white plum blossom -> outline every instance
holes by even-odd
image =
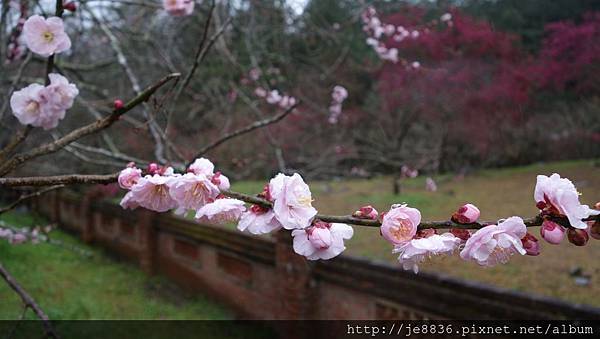
[[[37,84],[32,84],[20,90],[13,93],[10,99],[10,103],[13,113],[22,125],[30,125],[36,127],[41,127],[46,130],[54,128],[58,125],[59,121],[65,117],[66,112],[73,104],[75,98],[79,92],[77,88],[74,84],[70,84],[66,78],[58,74],[52,73],[48,75],[51,82],[48,86],[44,86]]]
[[[205,205],[200,208],[195,215],[195,218],[200,222],[220,224],[231,222],[235,222],[239,220],[242,214],[246,209],[243,201],[229,198],[225,198],[221,199],[217,199],[213,202]]]
[[[561,178],[559,174],[555,173],[549,177],[544,175],[538,175],[534,193],[534,198],[538,208],[547,213],[558,216],[566,216],[573,227],[580,229],[587,229],[587,224],[581,220],[587,218],[591,215],[598,215],[600,211],[593,210],[587,205],[582,205],[579,200],[579,193],[571,181],[566,178]]]
[[[23,27],[23,38],[25,43],[30,50],[35,53],[45,57],[68,50],[71,46],[71,40],[65,32],[63,21],[60,17],[51,17],[46,19],[38,15],[33,15],[26,20]]]
[[[168,181],[169,189],[169,194],[178,207],[176,213],[182,214],[191,209],[197,210],[216,199],[220,192],[217,186],[213,184],[207,176],[203,174],[187,173],[183,175],[175,177]]]
[[[246,231],[252,234],[258,235],[261,234],[266,234],[282,228],[282,226],[276,218],[273,210],[264,208],[254,204],[249,210],[243,213],[237,227],[242,232]]]
[[[296,173],[291,176],[287,176],[280,173],[269,182],[269,191],[274,203],[273,209],[276,217],[285,229],[302,229],[309,226],[313,217],[317,214],[317,210],[312,205],[312,196],[309,188],[300,175]]]
[[[353,235],[353,229],[349,225],[338,223],[326,223],[318,220],[313,226],[305,229],[297,229],[292,231],[294,251],[298,254],[305,256],[309,260],[315,260],[322,259],[326,260],[337,256],[345,250],[344,240],[350,239]]]
[[[121,202],[122,205],[128,206],[133,206],[136,204],[144,208],[158,212],[165,212],[174,208],[177,207],[177,201],[171,197],[169,186],[175,177],[163,176],[156,174],[151,176],[147,175],[139,179],[137,183],[131,187],[131,191],[127,194]]]
[[[404,270],[412,270],[417,274],[419,270],[418,264],[430,257],[436,255],[452,253],[458,246],[461,242],[461,240],[450,233],[445,233],[441,235],[435,234],[424,238],[412,239],[405,243],[395,246],[393,253],[399,253],[398,259]]]
[[[465,260],[472,260],[483,266],[493,266],[499,263],[506,263],[514,253],[518,253],[525,256],[526,251],[523,247],[521,239],[527,234],[526,227],[523,221],[520,217],[513,216],[495,225],[490,225],[477,230],[466,242],[464,247],[460,253],[461,258]]]

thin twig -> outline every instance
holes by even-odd
[[[25,306],[31,308],[36,315],[42,322],[46,336],[57,339],[60,338],[53,328],[48,317],[36,302],[3,266],[0,262],[0,274],[7,283],[21,298]]]
[[[11,210],[19,204],[25,201],[34,197],[37,197],[45,193],[64,187],[64,185],[60,184],[61,185],[57,185],[46,188],[32,193],[21,195],[18,199],[7,206],[0,208],[0,214],[4,213],[10,210]]]
[[[257,121],[247,126],[227,134],[205,146],[198,151],[194,157],[194,159],[198,158],[220,145],[226,141],[239,136],[243,135],[259,128],[267,126],[278,122],[284,118],[296,108],[300,104],[298,103],[273,117]],[[190,165],[193,161],[188,162],[186,167]]]
[[[166,76],[153,85],[149,87],[131,100],[121,109],[115,109],[110,115],[84,126],[74,130],[56,141],[42,145],[27,152],[16,155],[9,160],[0,167],[0,175],[4,175],[14,169],[21,164],[33,158],[58,151],[67,145],[83,137],[97,132],[110,126],[119,119],[119,117],[126,113],[138,105],[148,100],[158,89],[171,80],[178,78],[181,74],[175,73]]]

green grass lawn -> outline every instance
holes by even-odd
[[[0,240],[0,261],[41,306],[51,319],[231,319],[234,315],[224,308],[199,296],[186,293],[164,278],[147,276],[131,264],[118,262],[108,257],[100,249],[84,245],[72,236],[60,231],[52,231],[51,238],[64,242],[67,246],[59,246],[46,243],[36,244],[10,245],[4,240]],[[0,281],[0,319],[19,319],[22,310],[20,298],[2,281]],[[31,215],[12,212],[0,217],[9,224],[26,226],[40,224],[41,220],[34,220]],[[69,249],[68,245],[75,246],[89,252],[90,256],[86,256]],[[33,314],[30,310],[26,318],[35,319]]]
[[[405,180],[401,195],[393,195],[390,177],[380,177],[368,180],[348,180],[328,182],[310,182],[315,207],[322,213],[333,214],[348,214],[363,205],[372,204],[381,212],[387,210],[392,203],[406,203],[421,210],[424,220],[447,220],[460,205],[469,202],[476,204],[482,211],[482,220],[495,220],[515,215],[524,216],[533,216],[538,212],[532,197],[537,174],[549,174],[556,172],[571,179],[582,193],[581,201],[591,205],[600,200],[600,167],[595,167],[593,161],[573,161],[567,162],[538,164],[525,167],[479,171],[460,180],[448,175],[436,177],[438,192],[425,191],[425,177]],[[584,303],[600,306],[600,298],[590,297],[600,295],[600,241],[593,239],[584,247],[576,247],[565,240],[561,245],[551,245],[544,242],[539,235],[539,228],[529,228],[530,232],[540,239],[542,254],[537,257],[522,256],[514,257],[508,264],[490,268],[483,268],[473,263],[461,261],[457,256],[436,258],[421,266],[422,270],[439,272],[466,279],[475,280],[507,288],[555,297],[578,303]],[[381,238],[377,229],[355,227],[355,235],[347,244],[347,253],[392,262],[397,258],[391,253],[391,246]],[[578,267],[591,276],[590,286],[577,286],[568,272]],[[248,193],[260,192],[265,182],[244,182],[234,184],[233,189]]]

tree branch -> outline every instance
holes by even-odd
[[[127,103],[123,108],[114,110],[110,115],[84,126],[74,130],[56,141],[42,145],[27,152],[19,154],[13,157],[0,167],[0,175],[4,175],[14,169],[21,164],[33,158],[58,151],[65,146],[85,136],[92,134],[108,127],[118,120],[120,116],[126,113],[138,105],[146,101],[162,86],[170,80],[178,78],[180,74],[174,73],[166,76],[153,85],[149,87]]]
[[[267,126],[274,123],[278,122],[284,118],[296,108],[300,103],[298,102],[293,106],[273,117],[257,121],[247,126],[227,134],[205,146],[194,156],[194,159],[198,158],[205,154],[209,151],[215,148],[226,141],[239,136],[243,135],[259,128]],[[194,161],[192,160],[185,166],[188,167]]]
[[[77,183],[92,184],[107,184],[117,181],[119,173],[103,175],[80,175],[76,174],[70,175],[39,177],[7,178],[0,178],[0,186],[12,187],[15,186],[40,186],[62,184],[73,184]],[[490,225],[497,224],[497,221],[485,221],[476,223],[462,224],[454,222],[450,220],[444,221],[426,221],[422,222],[418,225],[418,229],[448,229],[452,228],[463,229],[479,229]],[[327,222],[351,224],[356,226],[377,227],[381,227],[381,222],[377,220],[362,219],[347,215],[338,216],[334,215],[317,214],[314,218]],[[233,191],[222,191],[221,193],[226,196],[244,201],[251,204],[255,204],[272,209],[273,204],[268,200],[255,196]],[[530,218],[524,218],[524,222],[527,227],[533,227],[540,226],[546,219],[560,224],[566,227],[570,225],[566,217],[544,216],[546,217],[538,216]],[[596,221],[600,220],[600,215],[596,215],[581,220],[586,221]]]
[[[7,206],[0,208],[0,214],[4,213],[12,209],[22,202],[34,197],[37,197],[41,195],[50,191],[58,189],[64,187],[64,185],[60,184],[62,185],[56,185],[28,194],[21,195],[18,199]]]
[[[21,298],[25,306],[31,308],[39,319],[41,320],[46,334],[49,337],[58,339],[59,337],[53,328],[48,317],[40,307],[35,301],[20,285],[9,272],[5,269],[0,262],[0,274],[7,283]]]

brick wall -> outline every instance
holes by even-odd
[[[33,202],[34,208],[66,229],[79,235],[83,241],[100,245],[140,266],[146,273],[164,275],[186,288],[204,293],[235,310],[241,318],[262,319],[600,319],[600,309],[582,305],[575,305],[549,298],[533,296],[440,275],[423,272],[416,275],[391,265],[343,255],[328,261],[310,262],[292,252],[290,234],[282,231],[272,237],[255,237],[219,227],[202,225],[167,214],[158,214],[144,210],[126,211],[114,203],[92,201],[88,198],[64,192],[52,192]]]

